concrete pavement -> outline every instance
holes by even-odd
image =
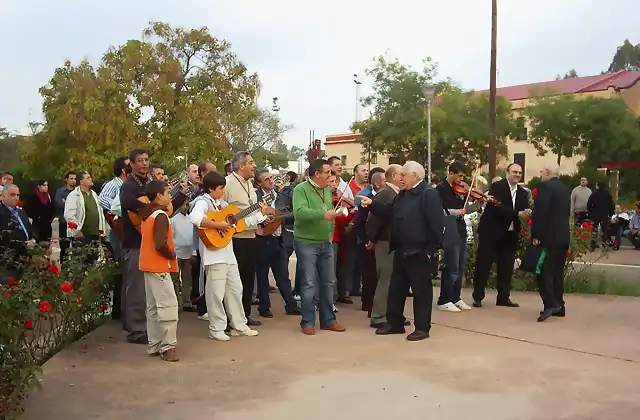
[[[182,314],[179,329],[180,362],[173,364],[146,357],[144,346],[126,344],[119,323],[110,323],[51,359],[44,367],[42,392],[34,390],[26,405],[25,419],[155,419],[199,418],[220,420],[367,419],[463,418],[509,420],[580,419],[636,420],[640,409],[637,387],[640,370],[640,299],[599,296],[567,296],[567,319],[553,318],[544,323],[534,322],[541,304],[536,294],[516,293],[512,298],[522,304],[520,309],[494,307],[491,303],[495,296],[489,293],[484,308],[461,313],[435,312],[431,339],[413,344],[401,336],[377,337],[368,326],[368,320],[357,304],[341,306],[338,318],[348,329],[346,333],[319,332],[311,337],[300,334],[298,317],[285,316],[280,297],[272,293],[275,319],[264,320],[258,338],[234,338],[225,344],[207,339],[207,323],[196,319],[194,314]],[[411,318],[410,299],[405,313]]]

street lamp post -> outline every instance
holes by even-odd
[[[427,113],[427,130],[428,128],[427,139],[428,154],[427,161],[427,179],[429,184],[431,184],[432,177],[431,146],[431,106],[434,95],[435,94],[436,86],[435,84],[426,84],[423,89],[424,95],[426,101]]]
[[[276,122],[279,127],[279,113],[280,109],[279,105],[279,101],[278,97],[273,97],[272,100],[272,107],[271,109],[273,113],[274,113],[276,118]],[[279,145],[280,139],[276,137],[275,142],[276,149],[277,151]],[[268,154],[266,148],[265,150],[265,166],[267,166],[267,160]]]
[[[362,83],[359,78],[359,77],[355,72],[353,75],[353,81],[355,85],[355,121],[353,122],[358,122],[359,120],[359,106],[360,86]]]

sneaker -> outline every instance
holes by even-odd
[[[233,336],[235,337],[244,336],[251,337],[259,335],[258,331],[248,328],[245,330],[236,330],[232,329],[230,333],[232,337]]]
[[[294,300],[298,302],[302,301],[301,300],[301,296],[299,295],[293,295]]]
[[[339,312],[336,306],[335,305],[334,303],[333,308],[333,313],[335,313]]]
[[[455,306],[461,310],[469,310],[473,309],[462,300],[460,300],[454,304]]]
[[[203,314],[205,315],[198,315],[197,319],[204,321],[209,321],[209,318],[208,313]]]
[[[450,302],[447,303],[442,305],[437,305],[437,309],[441,311],[456,312],[461,312],[461,309],[460,309],[454,304]]]
[[[210,332],[209,334],[209,338],[214,340],[226,342],[224,341],[230,341],[230,337],[224,332],[220,331],[218,332]]]

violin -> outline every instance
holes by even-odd
[[[495,198],[484,193],[480,190],[475,188],[470,188],[466,183],[462,182],[463,183],[453,185],[453,189],[455,193],[461,196],[466,198],[468,196],[468,201],[483,201],[487,203],[491,203],[497,206],[501,205],[500,201],[496,200]]]
[[[349,210],[356,207],[354,200],[351,199],[343,195],[339,195],[339,191],[336,190],[336,191],[332,193],[332,197],[333,205],[336,206],[339,200],[342,205]]]

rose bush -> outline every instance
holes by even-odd
[[[585,222],[578,228],[574,228],[573,224],[569,225],[572,231],[571,242],[566,258],[565,269],[565,282],[572,277],[581,266],[574,263],[583,261],[584,257],[589,250],[589,246],[593,229],[593,225],[589,222]],[[529,291],[538,291],[536,279],[534,275],[517,272],[513,279],[512,287],[514,290]],[[469,257],[467,266],[465,272],[465,280],[468,285],[472,283],[478,244],[477,237],[477,229],[478,221],[473,221],[474,236],[475,240],[469,246]],[[531,221],[523,222],[519,237],[519,242],[516,254],[516,263],[522,260],[526,247],[532,242],[531,233]],[[494,264],[488,283],[488,288],[496,289],[496,273]],[[532,188],[530,198],[530,204],[533,208],[533,201],[537,193],[537,188]]]
[[[5,287],[0,285],[0,368],[0,418],[16,418],[21,412],[21,401],[26,398],[30,389],[38,385],[37,376],[43,363],[63,348],[92,330],[105,320],[110,304],[110,283],[116,266],[102,258],[89,264],[88,256],[96,253],[96,247],[70,248],[63,266],[59,266],[50,260],[43,249],[36,248],[30,251],[29,263],[24,267],[21,279],[9,278]],[[0,263],[3,256],[0,248]]]

